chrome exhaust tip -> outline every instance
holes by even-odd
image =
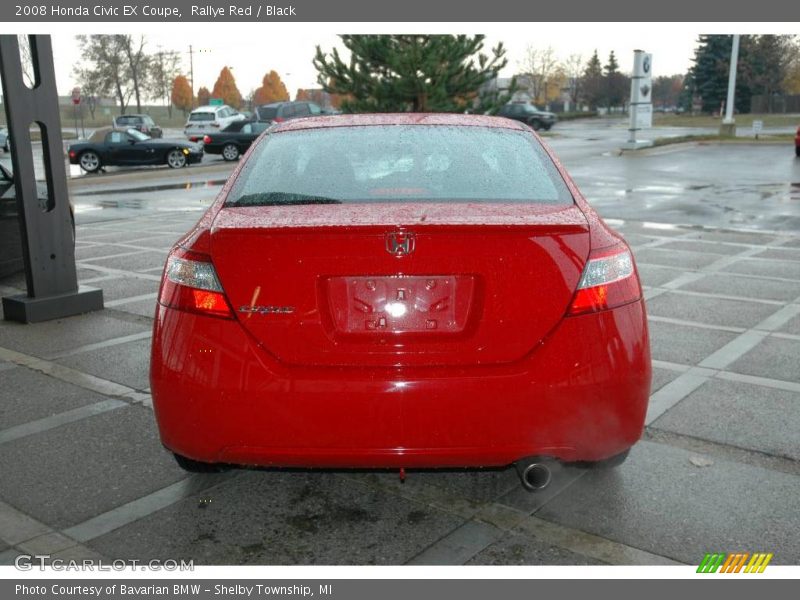
[[[552,472],[550,466],[544,462],[529,462],[516,465],[522,485],[525,489],[532,492],[540,491],[546,488],[550,483],[552,479]]]

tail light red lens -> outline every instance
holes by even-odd
[[[281,117],[276,117],[272,120],[276,123],[280,123],[285,121],[285,119]]]
[[[206,144],[212,143],[211,142],[211,137],[207,135],[206,134],[203,138],[203,142]]]
[[[76,152],[73,150],[69,150],[69,154],[68,152],[70,158],[75,158],[76,156]]]
[[[641,287],[634,266],[633,258],[627,245],[622,242],[613,246],[592,251],[586,264],[571,305],[568,315],[576,315],[606,310],[641,299]]]
[[[159,296],[159,304],[172,308],[222,318],[233,318],[233,314],[210,258],[207,254],[191,251],[178,247],[172,252],[168,258]]]

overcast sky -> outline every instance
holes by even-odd
[[[596,48],[604,64],[611,50],[616,53],[621,69],[628,72],[632,67],[633,50],[642,49],[653,53],[653,76],[685,73],[691,64],[698,33],[759,32],[763,33],[794,32],[792,24],[570,23],[456,24],[297,24],[279,27],[256,23],[210,23],[173,25],[154,23],[147,26],[147,47],[151,53],[160,50],[181,52],[184,72],[189,72],[189,44],[194,48],[194,71],[196,87],[205,86],[211,89],[221,69],[226,65],[231,67],[242,95],[258,87],[264,74],[273,68],[280,74],[293,98],[298,88],[316,87],[316,72],[311,62],[317,43],[326,51],[341,43],[335,32],[362,33],[392,33],[407,32],[430,33],[485,33],[488,47],[502,41],[506,45],[509,64],[502,76],[509,76],[516,72],[528,46],[540,48],[552,46],[560,58],[566,58],[571,54],[580,54],[587,59]],[[64,96],[76,85],[72,75],[73,66],[81,61],[81,54],[74,37],[75,29],[67,24],[51,26],[59,91]],[[117,33],[103,28],[99,33]],[[140,27],[127,33],[141,32]]]

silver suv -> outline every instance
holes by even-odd
[[[245,116],[240,113],[228,105],[209,105],[196,108],[191,113],[184,129],[184,134],[188,137],[190,141],[201,141],[206,134],[215,133],[220,131],[232,123],[238,121],[245,120]]]

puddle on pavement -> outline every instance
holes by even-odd
[[[178,183],[129,188],[115,188],[99,190],[77,190],[71,194],[74,196],[85,196],[134,193],[146,193],[171,190],[178,190],[187,191],[220,187],[226,183],[228,179],[217,179],[207,181]]]

